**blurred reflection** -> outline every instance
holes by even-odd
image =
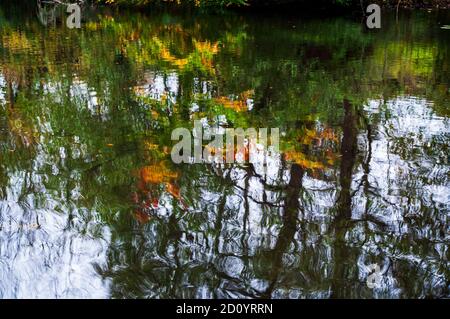
[[[366,33],[360,24],[340,19],[319,20],[260,18],[233,16],[192,18],[165,14],[143,15],[133,13],[117,16],[105,10],[86,21],[81,32],[50,23],[44,28],[34,16],[18,7],[0,8],[0,279],[0,297],[99,298],[347,298],[448,297],[448,214],[450,207],[448,151],[449,139],[449,45],[447,31],[433,25],[443,13],[406,15],[386,20],[386,33]],[[171,133],[176,126],[190,128],[198,118],[208,127],[278,127],[282,131],[280,153],[262,155],[266,161],[252,165],[173,164],[170,159]],[[383,273],[382,286],[373,290],[366,287],[367,264],[379,263]]]

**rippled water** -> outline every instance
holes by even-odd
[[[281,18],[264,15],[183,16],[170,14],[145,14],[86,9],[82,30],[68,30],[59,19],[43,27],[34,11],[5,4],[0,9],[0,298],[226,298],[449,297],[449,238],[450,184],[449,148],[450,134],[450,31],[440,27],[450,22],[449,12],[404,12],[396,22],[394,14],[385,13],[381,32],[365,30],[357,18]],[[192,127],[194,119],[201,119],[207,127],[276,127],[280,129],[280,151],[267,156],[267,164],[174,164],[170,158],[172,128]],[[368,265],[377,263],[382,271],[381,285],[373,290],[367,287]]]

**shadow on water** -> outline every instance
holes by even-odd
[[[0,7],[0,297],[101,298],[294,298],[449,297],[448,252],[448,216],[450,205],[448,150],[450,138],[449,122],[450,32],[440,27],[450,22],[448,12],[424,13],[403,13],[396,24],[395,14],[386,13],[382,32],[367,31],[358,21],[340,18],[313,19],[241,16],[237,14],[210,17],[167,14],[116,13],[107,10],[89,11],[80,30],[66,28],[62,17],[44,28],[34,12],[29,13],[5,4]],[[176,127],[192,128],[195,119],[202,119],[209,127],[280,128],[280,151],[266,155],[266,164],[175,164],[170,160],[171,132]],[[382,270],[380,286],[374,289],[367,287],[368,265],[376,263]]]

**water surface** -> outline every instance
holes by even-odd
[[[449,297],[449,249],[450,174],[449,157],[450,125],[450,31],[440,27],[450,22],[450,12],[405,12],[396,20],[394,14],[385,13],[381,31],[366,30],[357,18],[282,18],[275,16],[241,16],[237,14],[206,16],[131,13],[87,10],[81,30],[68,30],[59,19],[44,27],[34,12],[2,5],[0,15],[0,298],[374,298]],[[191,128],[195,119],[202,120],[206,127],[276,127],[280,129],[280,151],[267,157],[267,164],[174,164],[170,157],[172,129],[179,127]],[[367,285],[368,265],[378,263],[383,273],[380,287],[371,290]]]

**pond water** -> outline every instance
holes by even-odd
[[[366,30],[358,17],[299,18],[265,14],[181,15],[162,13],[140,13],[87,9],[81,29],[68,29],[59,18],[44,27],[34,11],[2,3],[0,15],[0,298],[371,298],[450,297],[449,250],[450,175],[449,156],[450,128],[450,31],[441,26],[450,24],[450,12],[423,12],[383,13],[382,30]],[[172,129],[181,127],[192,128],[194,120],[201,120],[206,127],[280,128],[280,150],[267,155],[266,164],[174,164],[170,157]],[[373,290],[367,284],[373,263],[380,267],[380,281]]]

